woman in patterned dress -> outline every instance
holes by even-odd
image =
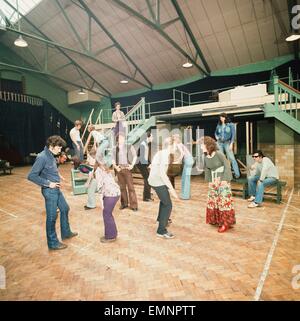
[[[218,232],[222,233],[225,232],[236,223],[231,190],[230,182],[232,179],[232,175],[230,165],[224,154],[218,151],[216,142],[212,137],[204,136],[200,141],[202,151],[205,153],[204,163],[205,179],[209,184],[208,198],[206,212],[206,223],[219,226]]]

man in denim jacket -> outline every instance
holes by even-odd
[[[224,154],[226,153],[227,158],[230,160],[232,167],[234,172],[235,178],[239,178],[240,176],[239,168],[237,162],[233,153],[233,145],[235,137],[235,128],[233,123],[231,123],[226,113],[222,113],[221,115],[220,113],[220,118],[217,126],[215,131],[215,135],[218,145],[220,151]]]
[[[46,145],[43,151],[39,153],[28,176],[28,179],[41,187],[42,194],[45,199],[46,213],[47,218],[46,221],[46,227],[47,241],[49,250],[60,250],[65,248],[68,246],[60,242],[57,237],[55,226],[57,218],[57,207],[60,211],[60,216],[61,236],[62,240],[68,239],[78,235],[78,233],[71,232],[68,217],[69,207],[60,188],[60,178],[55,157],[57,155],[61,152],[62,147],[66,145],[65,141],[59,136],[52,136],[47,139]]]

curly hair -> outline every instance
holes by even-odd
[[[56,135],[48,137],[47,142],[46,140],[46,145],[49,149],[50,146],[54,147],[57,146],[66,147],[66,143],[60,136]]]
[[[205,145],[207,150],[207,152],[210,156],[214,151],[218,150],[217,144],[215,140],[211,137],[207,136],[205,136],[200,139],[200,143]]]

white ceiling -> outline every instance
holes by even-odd
[[[212,71],[225,69],[270,59],[294,52],[292,47],[283,40],[289,30],[289,18],[286,0],[178,0],[179,5],[196,39],[208,65]],[[187,59],[156,31],[126,12],[110,0],[86,0],[85,3],[146,76],[153,85],[187,78],[200,73],[199,69],[195,67],[186,70],[180,66]],[[59,1],[83,43],[83,48],[65,18],[55,0],[44,0],[27,14],[26,18],[54,42],[79,51],[87,50],[88,34],[88,15],[80,6],[78,1],[64,0]],[[56,69],[68,63],[69,59],[61,52],[55,48],[49,47],[48,54],[48,70],[60,77],[79,85],[93,85],[91,77],[106,88],[112,94],[133,89],[143,88],[142,84],[131,81],[126,85],[120,85],[121,75],[84,55],[64,50],[84,71],[78,71],[73,64],[56,71]],[[17,34],[7,30],[1,37],[1,41],[13,50],[35,68],[41,69],[44,65],[46,45],[39,41],[25,37],[29,44],[29,48],[17,48],[13,44]],[[95,56],[100,61],[134,78],[144,84],[149,84],[139,72],[135,73],[135,68],[115,46]],[[190,55],[195,56],[195,48],[185,32],[180,20],[163,29],[178,45]],[[112,41],[102,29],[92,20],[91,48],[93,53],[112,45]],[[160,23],[162,24],[178,17],[171,0],[160,0]],[[152,19],[146,0],[122,1],[148,19]],[[23,19],[21,19],[21,31],[38,35],[38,31]],[[74,86],[58,83],[67,90],[74,90]],[[149,0],[155,13],[157,0]],[[206,69],[198,57],[197,61],[203,69]],[[13,5],[15,5],[15,0],[9,0]]]

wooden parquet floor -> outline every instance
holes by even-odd
[[[103,222],[100,208],[86,212],[83,208],[86,201],[86,195],[73,196],[71,192],[70,179],[70,165],[63,165],[59,170],[68,179],[63,190],[70,207],[70,220],[72,230],[78,232],[79,236],[66,242],[69,246],[65,251],[49,252],[46,246],[44,201],[39,188],[25,179],[30,167],[16,168],[11,176],[0,176],[0,266],[4,266],[6,273],[6,288],[0,290],[0,300],[199,300],[254,300],[258,287],[261,290],[256,298],[260,300],[300,300],[300,280],[294,279],[297,275],[292,267],[300,265],[300,202],[299,191],[285,190],[284,203],[279,205],[272,201],[266,201],[263,208],[255,209],[247,209],[247,202],[238,196],[234,197],[237,221],[236,226],[227,233],[218,234],[215,227],[205,224],[205,212],[207,185],[200,177],[192,177],[192,199],[188,201],[174,200],[172,216],[173,223],[169,229],[177,236],[171,240],[156,238],[156,219],[158,204],[156,194],[154,203],[142,203],[142,185],[137,181],[136,189],[139,202],[139,211],[119,210],[119,203],[114,213],[119,233],[117,242],[106,244],[100,243],[99,239],[103,234]],[[276,243],[269,265],[266,263],[274,242]],[[176,179],[177,191],[180,186],[179,178]],[[59,235],[59,219],[56,227]]]

